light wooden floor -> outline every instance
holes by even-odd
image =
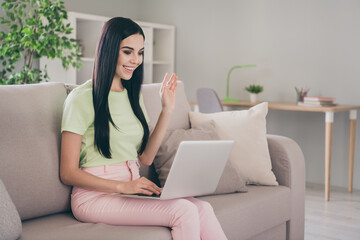
[[[330,201],[326,202],[324,199],[324,185],[314,184],[307,184],[306,187],[305,214],[305,240],[360,240],[360,191],[356,190],[352,193],[348,193],[346,188],[331,187],[330,196]]]

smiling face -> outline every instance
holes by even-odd
[[[144,44],[144,37],[140,34],[134,34],[122,40],[120,44],[120,48],[116,71],[114,78],[118,78],[122,79],[127,80],[131,79],[133,73],[138,66],[143,62]]]

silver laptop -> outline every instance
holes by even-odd
[[[205,195],[213,193],[215,191],[235,141],[227,140],[210,140],[208,141],[185,141],[181,142],[174,159],[173,163],[162,191],[161,195],[152,195],[150,196],[142,194],[115,194],[117,195],[127,197],[156,199],[165,200],[170,199]]]

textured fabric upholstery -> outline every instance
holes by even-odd
[[[298,144],[294,141],[286,137],[274,135],[269,135],[267,136],[272,163],[273,171],[280,185],[288,186],[291,190],[291,213],[292,219],[288,222],[287,233],[287,239],[304,239],[305,211],[305,163],[303,154]]]
[[[248,239],[255,235],[289,220],[291,216],[291,205],[290,197],[291,195],[289,187],[279,186],[248,186],[248,193],[240,193],[202,197],[200,199],[207,201],[212,205],[217,216],[226,234],[229,239]]]
[[[249,192],[245,194],[241,193],[201,197],[200,199],[210,202],[229,240],[247,239],[259,234],[273,229],[290,219],[290,189],[282,186],[277,187],[269,186],[249,186]],[[118,226],[111,226],[103,224],[81,223],[74,219],[70,212],[68,214],[57,214],[42,218],[35,219],[23,222],[23,236],[20,240],[35,239],[41,240],[44,239],[90,239],[171,239],[170,230],[164,227]],[[277,230],[275,236],[285,236],[286,232]],[[280,230],[285,230],[283,226]],[[276,237],[275,239],[285,239]]]
[[[277,187],[269,186],[248,186],[249,192],[245,194],[240,193],[221,195],[202,197],[200,199],[210,202],[229,240],[246,239],[264,231],[267,231],[278,225],[285,222],[290,219],[290,192],[289,188],[281,186]],[[169,228],[161,227],[145,227],[137,226],[133,227],[125,226],[111,226],[103,224],[81,223],[74,219],[71,214],[58,214],[47,217],[23,222],[23,236],[21,240],[33,239],[35,236],[37,240],[48,239],[90,239],[119,239],[119,235],[123,239],[171,239]],[[284,231],[279,234],[286,236]]]
[[[3,183],[0,178],[0,234],[0,239],[8,240],[13,239],[17,239],[21,235],[22,229],[22,225],[21,220],[16,208],[11,199]]]
[[[64,84],[58,83],[42,83],[40,84],[0,86],[0,153],[1,157],[0,166],[0,177],[6,186],[11,197],[20,215],[21,219],[26,219],[53,213],[70,210],[69,201],[70,188],[62,184],[59,177],[60,135],[60,129],[63,103],[66,97],[66,93],[64,88]]]
[[[88,240],[118,240],[122,239],[124,240],[137,239],[160,240],[172,240],[169,228],[154,226],[115,226],[98,223],[83,223],[76,220],[71,213],[63,213],[35,219],[23,222],[23,232],[22,237],[18,240],[71,240],[75,239]]]
[[[281,224],[263,232],[258,234],[257,235],[250,238],[249,240],[275,240],[273,239],[280,240],[286,240],[286,223],[283,223]]]

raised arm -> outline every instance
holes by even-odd
[[[175,98],[176,98],[175,94],[177,86],[177,82],[178,78],[174,73],[171,77],[168,82],[169,73],[166,73],[165,77],[164,77],[160,91],[162,106],[162,110],[161,112],[154,130],[150,136],[148,142],[144,151],[141,156],[139,154],[139,159],[141,163],[147,166],[151,165],[160,146],[165,135],[167,129],[169,125],[173,111],[175,107]]]

